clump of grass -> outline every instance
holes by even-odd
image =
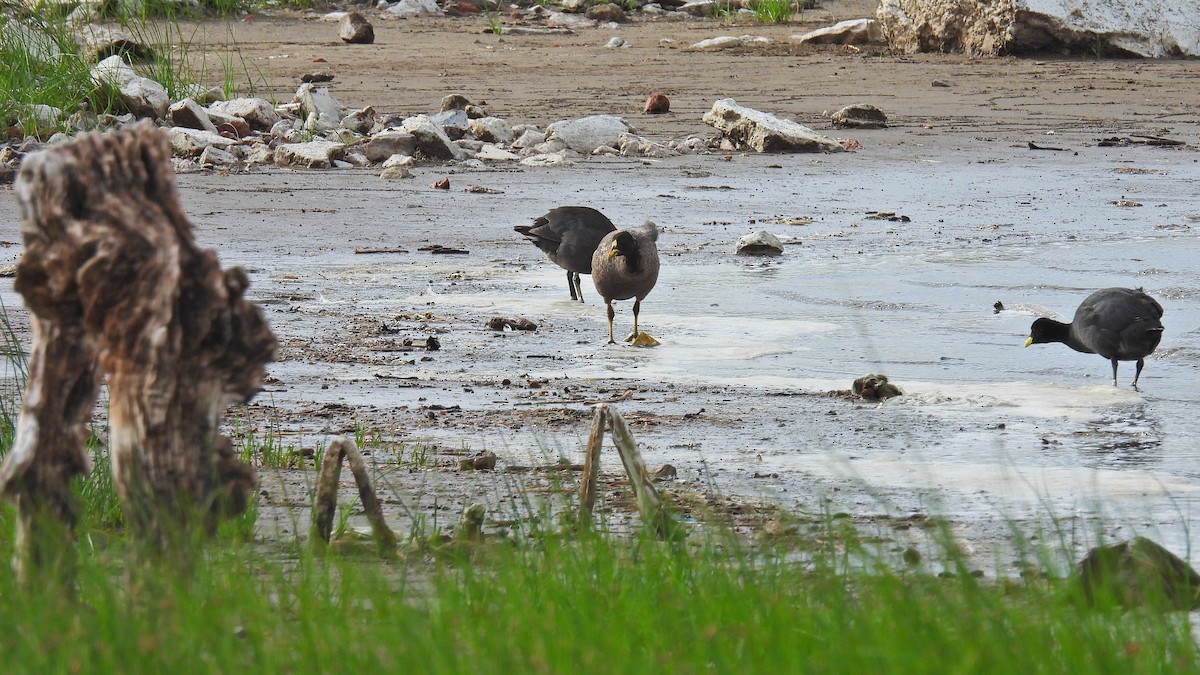
[[[752,7],[756,20],[765,24],[778,24],[790,21],[797,10],[792,0],[757,0]]]

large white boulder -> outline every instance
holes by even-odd
[[[577,119],[559,121],[548,125],[545,138],[547,142],[560,141],[565,147],[580,153],[589,154],[596,148],[602,146],[616,146],[621,135],[633,130],[622,118],[610,115],[595,115]]]
[[[703,116],[704,122],[713,126],[724,133],[731,140],[740,145],[745,145],[759,152],[841,152],[845,150],[838,141],[820,134],[802,124],[737,104],[733,99],[720,99],[714,103],[713,108]]]
[[[956,0],[882,0],[877,14],[891,49],[909,53],[924,51],[942,52],[949,51],[980,55],[1066,50],[1084,52],[1100,50],[1144,57],[1200,57],[1200,0],[1009,0],[1005,2],[979,3]]]

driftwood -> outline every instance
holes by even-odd
[[[243,511],[257,482],[252,468],[237,460],[230,441],[218,433],[219,418],[228,404],[247,401],[257,392],[276,343],[259,309],[242,297],[249,281],[240,269],[221,270],[215,252],[197,247],[178,199],[166,135],[149,121],[116,132],[81,135],[77,140],[26,157],[15,184],[25,248],[14,283],[32,313],[33,338],[27,387],[12,451],[0,468],[0,490],[16,499],[21,532],[28,535],[41,519],[49,531],[62,523],[70,536],[76,507],[69,502],[68,479],[86,471],[83,437],[102,373],[108,375],[111,455],[115,483],[133,537],[157,547],[188,533],[196,515],[206,530],[219,518]],[[27,563],[38,564],[38,544],[35,540],[17,550]]]
[[[396,546],[396,535],[388,526],[383,516],[381,505],[371,484],[362,455],[354,442],[343,436],[333,441],[324,452],[318,479],[310,541],[319,545],[327,545],[330,539],[337,502],[338,484],[344,460],[348,463],[357,485],[362,504],[372,528],[374,538],[381,554],[386,556],[394,554]]]
[[[598,404],[590,433],[580,491],[580,523],[585,526],[590,525],[595,498],[602,439],[606,426],[611,427],[611,436],[630,481],[643,523],[661,537],[669,538],[677,534],[672,518],[653,484],[651,476],[629,429],[620,413],[606,404]]]

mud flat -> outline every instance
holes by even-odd
[[[338,75],[331,87],[342,102],[400,114],[428,111],[447,93],[464,93],[510,121],[536,123],[595,113],[624,114],[651,139],[707,132],[699,117],[723,96],[829,131],[823,112],[857,101],[878,105],[892,120],[889,129],[829,133],[860,141],[862,150],[834,155],[715,154],[654,159],[592,158],[568,168],[417,166],[411,180],[383,181],[366,169],[180,175],[179,183],[200,242],[251,273],[250,297],[263,305],[282,346],[265,390],[250,407],[230,413],[229,423],[300,450],[355,431],[373,439],[389,516],[401,531],[421,518],[453,524],[465,503],[481,501],[505,528],[527,516],[513,499],[522,482],[548,491],[575,484],[577,472],[512,469],[581,461],[592,403],[615,400],[653,464],[671,463],[680,477],[665,488],[750,526],[762,526],[783,511],[815,519],[842,514],[898,550],[927,536],[909,523],[942,514],[985,569],[1015,572],[1012,552],[992,556],[1013,525],[1048,538],[1056,526],[1080,552],[1098,539],[1145,533],[1182,555],[1200,496],[1198,396],[1190,381],[1200,364],[1200,275],[1192,261],[1200,210],[1195,200],[1200,120],[1194,69],[1180,62],[893,57],[785,45],[801,27],[726,26],[714,21],[631,25],[551,37],[503,37],[485,33],[483,19],[376,23],[376,46],[340,46],[329,23],[263,18],[232,28],[241,52],[278,92],[288,92],[319,57]],[[641,325],[664,344],[654,350],[607,345],[603,306],[585,278],[585,305],[569,302],[562,272],[511,230],[555,205],[591,204],[620,225],[657,221],[664,267],[657,288],[643,304]],[[1020,349],[1031,320],[1044,311],[1068,316],[1091,288],[1142,285],[1165,306],[1166,336],[1133,392],[1129,364],[1113,389],[1104,360],[1054,346]],[[305,471],[267,469],[260,526],[266,535],[305,530]],[[678,48],[705,37],[751,32],[778,35],[785,46],[760,52],[701,54]],[[886,372],[906,394],[878,405],[842,395],[854,377]],[[772,231],[787,248],[778,259],[745,259],[731,255],[738,237],[761,228]],[[457,458],[484,449],[499,455],[498,472],[460,472]],[[12,190],[6,188],[0,213],[0,240],[19,242]],[[672,114],[652,117],[635,113],[654,89],[671,95]],[[530,318],[536,332],[495,332],[484,325],[493,316]],[[1183,140],[1185,147],[1155,147],[1136,142],[1138,133]],[[626,513],[615,483],[608,492],[614,519]],[[9,280],[2,296],[11,314],[21,314]],[[436,245],[468,250],[466,255],[438,255],[421,249]],[[630,327],[629,303],[619,304],[617,331]],[[630,49],[604,49],[612,33],[627,38]],[[441,343],[438,351],[415,350],[431,335]],[[1,253],[15,262],[21,247],[11,243]],[[1133,145],[1103,146],[1112,137],[1133,139]],[[450,190],[429,187],[448,175]]]

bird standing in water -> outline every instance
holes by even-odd
[[[1144,358],[1153,352],[1160,342],[1164,329],[1161,320],[1163,310],[1160,304],[1141,289],[1107,288],[1095,292],[1086,298],[1077,309],[1072,322],[1068,324],[1045,318],[1034,320],[1026,345],[1060,342],[1079,352],[1099,354],[1112,362],[1113,384],[1117,384],[1118,361],[1136,361],[1136,371],[1132,384],[1135,388],[1144,364]]]
[[[593,254],[602,239],[616,228],[610,220],[594,208],[577,206],[556,207],[537,219],[530,225],[517,226],[513,228],[532,242],[554,262],[566,270],[571,299],[583,302],[580,274],[591,274]]]
[[[634,340],[638,334],[638,319],[641,302],[654,287],[658,277],[660,267],[657,246],[658,230],[653,222],[647,221],[641,228],[630,230],[617,230],[608,234],[601,240],[592,257],[591,266],[593,281],[597,291],[605,300],[609,326],[609,344],[615,343],[613,336],[613,321],[615,314],[612,301],[635,298],[633,309],[633,329],[626,341]]]

